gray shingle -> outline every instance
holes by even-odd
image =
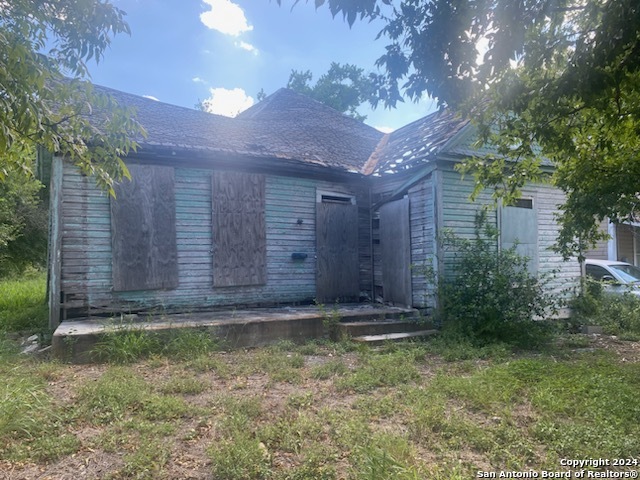
[[[369,157],[384,134],[375,129],[342,114],[314,100],[283,88],[236,118],[230,118],[172,105],[96,85],[96,91],[109,94],[120,104],[135,108],[138,120],[147,131],[147,138],[136,139],[142,148],[146,146],[202,150],[214,152],[235,153],[258,157],[273,157],[358,172]]]

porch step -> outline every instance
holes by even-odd
[[[395,320],[400,321],[406,321],[417,320],[419,317],[419,311],[411,308],[383,307],[381,308],[363,308],[351,310],[340,315],[341,320],[341,324],[362,323],[372,322],[370,323],[387,322]],[[327,313],[331,314],[330,309]]]
[[[435,335],[438,330],[417,330],[419,331],[383,334],[377,335],[365,335],[352,338],[353,341],[376,345],[391,341],[400,341],[412,338],[420,338]]]
[[[358,321],[342,322],[337,326],[341,335],[346,335],[352,337],[372,335],[379,335],[402,332],[413,332],[425,329],[425,325],[415,321],[386,319],[378,321]]]

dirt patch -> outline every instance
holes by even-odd
[[[596,348],[614,352],[618,357],[621,362],[630,362],[635,363],[640,361],[640,342],[621,340],[616,336],[592,334],[587,336],[590,338],[591,348]]]
[[[409,419],[404,416],[410,405],[403,405],[402,385],[381,388],[358,394],[338,389],[338,379],[358,368],[361,359],[357,353],[331,353],[327,350],[304,356],[300,364],[289,363],[300,353],[275,351],[266,356],[264,350],[218,353],[210,355],[211,369],[184,361],[154,359],[127,367],[145,380],[154,394],[160,395],[168,382],[187,378],[194,379],[204,387],[200,392],[170,394],[189,406],[189,411],[169,420],[155,422],[169,424],[174,429],[150,439],[137,431],[130,432],[125,429],[124,440],[107,448],[101,439],[108,433],[121,432],[112,425],[94,424],[85,419],[74,420],[62,429],[74,435],[80,446],[74,453],[50,462],[0,462],[0,480],[136,478],[183,479],[214,479],[211,448],[228,439],[229,404],[236,405],[249,400],[255,401],[259,409],[245,426],[251,440],[257,440],[260,428],[278,424],[291,429],[271,442],[261,443],[273,471],[280,475],[294,468],[309,467],[306,479],[318,475],[317,464],[330,465],[337,478],[348,478],[355,449],[341,443],[341,436],[357,438],[359,427],[376,432],[371,438],[408,438]],[[47,382],[46,389],[57,406],[73,410],[79,400],[78,392],[86,385],[98,380],[112,367],[105,365],[57,365],[54,372],[49,364],[45,370],[34,368],[34,375],[43,375]],[[485,454],[473,447],[447,451],[449,439],[441,434],[441,445],[434,449],[429,438],[415,442],[413,461],[435,467],[444,460],[490,470],[491,465]],[[640,343],[625,341],[607,335],[588,335],[577,339],[580,346],[567,348],[571,352],[602,350],[614,352],[620,362],[640,362]],[[462,376],[469,375],[480,366],[490,365],[490,361],[446,362],[436,355],[427,355],[415,364],[420,378],[414,383],[425,389],[438,372]],[[512,409],[510,418],[506,419],[499,413],[466,412],[465,418],[488,430],[507,420],[526,432],[536,420],[527,402]],[[347,373],[337,373],[335,377],[316,379],[312,373],[335,359],[347,366]],[[376,405],[398,402],[398,408],[387,413],[383,405],[379,413],[363,411],[362,405]],[[296,373],[288,380],[273,380],[287,368]],[[457,411],[463,410],[463,405],[450,400],[447,408]],[[268,364],[270,354],[279,358],[280,363]],[[352,420],[357,416],[368,418],[362,425]],[[322,412],[334,412],[337,418],[325,418]],[[542,458],[543,452],[535,452],[536,458]],[[404,450],[397,446],[400,457]]]

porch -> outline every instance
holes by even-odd
[[[106,334],[119,334],[135,329],[164,334],[173,330],[189,328],[207,332],[230,347],[253,347],[285,340],[299,342],[327,336],[326,322],[334,321],[341,332],[363,336],[401,333],[410,336],[433,334],[431,326],[417,322],[420,318],[418,310],[409,308],[392,307],[367,304],[342,304],[326,307],[320,307],[315,305],[268,308],[221,310],[193,313],[150,315],[124,315],[108,318],[104,317],[82,318],[62,322],[53,335],[52,345],[53,355],[57,358],[76,363],[86,363],[98,360],[93,349]]]

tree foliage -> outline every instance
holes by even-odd
[[[366,120],[366,116],[359,114],[356,109],[363,103],[373,101],[375,90],[372,76],[366,75],[363,69],[351,64],[340,64],[333,61],[328,71],[319,77],[315,84],[311,84],[313,76],[310,70],[302,71],[292,70],[286,88],[302,93],[360,121]]]
[[[30,173],[29,153],[34,145],[40,145],[70,159],[85,173],[95,175],[99,186],[112,191],[113,180],[128,173],[121,158],[137,146],[133,138],[145,132],[133,117],[133,112],[116,104],[109,96],[94,90],[88,79],[87,62],[101,59],[114,34],[129,33],[123,12],[105,0],[12,0],[0,2],[0,151],[4,153],[0,159],[0,181],[19,170]]]
[[[46,206],[42,203],[40,194],[43,186],[40,182],[25,175],[23,171],[14,167],[5,168],[5,176],[4,181],[0,182],[0,278],[20,273],[28,266],[43,268],[46,264],[47,240],[48,223]],[[27,166],[31,169],[32,159]]]
[[[458,109],[472,116],[478,123],[482,140],[496,144],[497,155],[468,163],[462,171],[474,174],[479,185],[496,187],[496,196],[513,197],[525,182],[542,178],[541,155],[555,166],[551,180],[567,194],[560,216],[562,229],[557,248],[566,256],[582,251],[599,238],[597,223],[605,217],[617,222],[638,218],[640,164],[637,160],[640,107],[640,4],[635,0],[522,0],[338,0],[315,0],[316,7],[327,6],[334,16],[341,15],[351,24],[358,19],[379,19],[386,23],[379,35],[389,41],[377,64],[384,72],[376,78],[377,96],[391,107],[404,95],[416,100],[425,94],[437,98],[440,106]]]

